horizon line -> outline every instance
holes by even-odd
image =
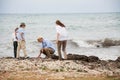
[[[91,14],[89,13],[93,14],[97,13],[95,14],[99,13],[97,14],[102,13],[100,14],[105,13],[120,13],[119,11],[117,12],[68,12],[70,13],[66,12],[62,13],[64,12],[56,13],[58,12],[51,13],[53,12],[47,13],[0,13],[1,14]]]

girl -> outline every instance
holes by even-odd
[[[58,20],[57,19],[56,24],[57,38],[56,42],[57,44],[57,48],[59,56],[59,60],[62,60],[61,49],[61,47],[64,54],[64,59],[67,59],[66,48],[68,35],[65,27],[66,27],[63,23]]]
[[[17,55],[16,57],[17,53],[17,48],[18,44],[17,40],[18,42],[17,36],[17,32],[18,28],[17,27],[12,35],[13,44],[14,50],[14,56],[16,59]]]

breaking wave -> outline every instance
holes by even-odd
[[[85,41],[77,39],[75,40],[76,39],[70,40],[68,41],[73,45],[75,45],[79,47],[89,47],[87,48],[91,47],[95,47],[93,48],[97,47],[95,48],[102,47],[106,47],[115,46],[119,46],[120,44],[120,40],[116,40],[107,38],[99,40],[87,40]]]

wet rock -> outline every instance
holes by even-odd
[[[16,59],[21,60],[29,59],[29,57],[25,58],[26,57],[20,57]]]
[[[106,47],[115,46],[115,44],[113,40],[106,38],[102,44],[103,47]]]
[[[69,60],[75,59],[74,58],[73,54],[68,54],[67,57],[68,61]]]
[[[96,45],[97,48],[101,47],[99,46],[101,45]]]
[[[120,45],[120,40],[117,40],[115,41],[116,45]]]
[[[119,57],[114,61],[119,62],[120,62],[120,57]]]
[[[58,56],[54,54],[50,57],[53,59],[59,59],[59,56]]]
[[[72,54],[68,54],[67,56],[68,60],[79,60],[89,62],[97,62],[101,60],[97,57],[95,56],[90,56],[88,57],[84,55]]]
[[[15,59],[12,57],[4,57],[2,58],[9,59]]]
[[[88,58],[88,62],[97,62],[101,60],[97,57],[95,56],[89,56]]]
[[[68,54],[67,57],[68,60],[77,60],[88,61],[88,57],[84,55],[72,54]]]

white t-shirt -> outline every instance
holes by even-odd
[[[25,29],[23,28],[19,28],[17,31],[17,35],[18,41],[21,41],[22,39],[21,35],[23,32],[23,37],[25,40]]]
[[[62,27],[58,25],[56,27],[57,34],[58,32],[60,35],[58,39],[60,41],[67,40],[68,39],[68,35],[67,31],[65,27]]]
[[[17,37],[16,39],[17,35],[17,33],[15,36],[15,31],[13,34],[12,32],[12,37],[13,41],[17,41]]]

